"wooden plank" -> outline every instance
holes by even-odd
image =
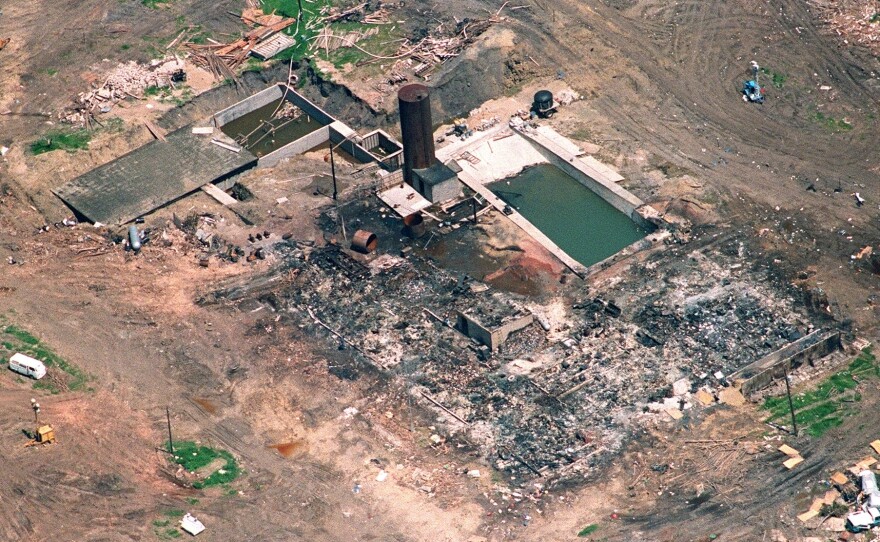
[[[783,462],[783,464],[786,468],[791,469],[805,460],[802,457],[798,456],[797,457],[793,457]]]
[[[683,413],[679,409],[675,408],[669,408],[665,409],[665,411],[672,419],[677,420],[681,419],[683,417]]]
[[[698,401],[702,404],[706,406],[713,404],[715,401],[714,396],[708,392],[704,390],[698,390],[695,396]]]
[[[797,516],[799,520],[805,523],[819,515],[819,510],[810,510]]]
[[[795,449],[791,447],[786,444],[783,444],[777,449],[781,452],[790,457],[797,457],[801,454]]]
[[[863,468],[864,469],[866,469],[877,462],[878,460],[873,457],[869,456],[864,458],[857,464],[857,465]]]
[[[839,485],[843,485],[849,482],[849,480],[844,473],[838,471],[832,474],[830,478],[832,482]]]
[[[154,137],[155,138],[163,142],[167,142],[166,135],[166,131],[160,128],[150,121],[148,120],[143,120],[144,124]]]
[[[870,443],[870,445],[874,450],[876,453],[880,454],[880,439],[879,439]]]
[[[208,194],[224,206],[228,207],[236,204],[238,200],[229,195],[212,183],[201,186],[201,190]]]
[[[825,494],[821,500],[825,504],[830,505],[840,496],[840,492],[835,489],[829,489]]]

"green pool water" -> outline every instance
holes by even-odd
[[[599,262],[646,236],[648,232],[595,193],[555,166],[546,163],[527,168],[514,177],[489,184],[491,190],[538,228],[570,256],[586,266]]]
[[[294,120],[283,118],[273,118],[272,115],[281,103],[277,100],[231,121],[221,127],[223,132],[237,141],[256,156],[261,157],[274,151],[322,127],[320,123],[307,114],[303,114]]]

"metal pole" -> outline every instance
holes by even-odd
[[[477,203],[475,197],[471,199],[472,203],[473,219],[474,224],[477,224]]]
[[[172,455],[174,452],[173,445],[172,432],[170,418],[170,412],[169,407],[166,406],[166,415],[168,431],[169,441],[169,450]]]
[[[793,427],[793,432],[794,436],[797,436],[798,431],[796,419],[795,412],[793,405],[793,401],[791,395],[789,379],[787,367],[783,365],[785,381],[787,396],[790,409]]]
[[[335,171],[335,164],[333,150],[333,144],[330,140],[330,154],[331,172],[333,184],[333,201],[337,200],[337,185]]]

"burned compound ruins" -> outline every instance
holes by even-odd
[[[363,371],[382,374],[401,399],[434,411],[448,438],[478,451],[488,463],[519,478],[584,479],[620,450],[645,419],[677,417],[735,393],[754,378],[749,367],[794,342],[797,365],[839,348],[840,332],[827,330],[827,299],[808,310],[802,290],[784,282],[772,263],[732,229],[692,227],[686,219],[656,210],[616,184],[622,177],[547,126],[538,115],[520,112],[503,122],[496,118],[475,130],[455,125],[436,151],[428,89],[421,85],[404,86],[400,92],[402,145],[381,130],[362,137],[287,86],[276,85],[212,117],[230,139],[200,143],[240,157],[247,156],[254,133],[280,138],[284,130],[256,123],[244,138],[226,127],[249,115],[279,110],[284,99],[311,123],[254,160],[262,166],[295,156],[329,140],[329,151],[362,162],[349,189],[325,194],[337,200],[324,205],[317,219],[323,233],[321,241],[261,235],[256,255],[275,263],[259,276],[237,277],[204,293],[199,303],[247,312],[264,309],[275,314],[272,325],[299,327],[346,353],[347,362],[330,368],[339,378],[356,379]],[[543,166],[575,186],[563,197],[582,198],[529,209],[539,224],[558,211],[569,235],[544,232],[516,209],[528,204],[508,188],[523,173]],[[611,214],[628,223],[635,234],[597,247],[578,262],[548,236],[572,247],[589,235],[613,236],[601,222]],[[531,237],[530,250],[558,264],[545,264],[526,252],[494,269],[485,249],[503,237]],[[772,374],[791,367],[792,354],[757,370],[766,380],[754,392],[773,382]],[[197,235],[213,252],[239,259],[237,253],[199,229]],[[523,252],[518,248],[492,247],[497,252]],[[218,199],[234,206],[237,200],[223,194]],[[223,178],[215,186],[235,189]],[[81,186],[93,173],[70,183]]]
[[[50,114],[16,94],[31,81],[22,73],[8,93],[10,126],[32,117],[66,130],[45,130],[27,154],[3,140],[1,167],[20,177],[21,190],[0,181],[0,219],[0,249],[11,273],[0,291],[22,315],[0,312],[2,349],[45,356],[48,383],[9,383],[78,400],[90,372],[107,375],[150,430],[124,432],[140,441],[141,473],[158,469],[167,483],[145,510],[192,504],[208,467],[237,475],[236,459],[250,469],[247,483],[217,482],[231,506],[207,499],[190,519],[205,528],[243,516],[235,506],[271,507],[260,522],[286,521],[279,536],[323,538],[339,507],[350,531],[324,539],[513,539],[544,511],[542,540],[656,528],[665,535],[631,540],[700,539],[685,526],[765,540],[769,530],[743,520],[753,513],[799,531],[821,529],[863,506],[856,485],[870,461],[826,478],[866,440],[842,434],[856,424],[863,433],[880,371],[868,347],[878,313],[875,187],[860,177],[875,171],[876,121],[862,104],[876,102],[876,74],[864,60],[829,56],[832,46],[794,57],[792,51],[827,39],[799,3],[773,2],[757,16],[736,2],[496,2],[453,2],[439,10],[421,3],[248,1],[240,16],[188,21],[178,0],[156,12],[175,30],[166,41],[145,37],[156,60],[88,61],[70,101]],[[874,48],[876,13],[816,3],[827,27]],[[429,513],[438,525],[460,506],[469,522],[435,537],[400,536],[425,520],[414,511],[439,494],[443,503]],[[66,334],[86,371],[66,370],[38,339],[15,327],[27,318],[53,341]],[[172,423],[197,452],[203,443],[223,449],[204,466],[189,465],[173,452]],[[778,54],[740,50],[744,12],[755,22],[754,39]],[[168,520],[132,514],[125,521],[165,539]],[[125,34],[112,17],[133,18],[108,8],[106,34]],[[409,487],[378,488],[388,477],[415,480]],[[168,457],[151,457],[167,426]],[[388,512],[398,523],[359,531]],[[59,314],[57,321],[27,310],[31,303]],[[53,103],[58,90],[48,86],[38,99]],[[119,359],[135,351],[131,377]],[[555,532],[550,518],[571,506]],[[0,537],[27,523],[14,517]],[[0,35],[0,52],[19,46]],[[43,300],[46,283],[63,291]]]

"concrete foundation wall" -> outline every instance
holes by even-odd
[[[491,332],[492,338],[492,349],[494,350],[501,346],[507,339],[511,333],[522,329],[532,324],[534,320],[534,316],[532,314],[528,314],[505,324],[496,329]]]
[[[461,312],[457,312],[457,319],[456,328],[469,337],[476,340],[482,344],[487,346],[494,352],[506,341],[510,334],[526,327],[532,324],[534,320],[533,314],[528,314],[510,321],[492,330],[488,329],[475,319]]]
[[[477,321],[460,312],[457,315],[456,328],[468,337],[474,339],[480,343],[489,347],[494,350],[491,332],[483,326]]]
[[[258,166],[263,167],[272,167],[282,160],[289,157],[301,154],[328,141],[330,134],[330,130],[329,126],[324,126],[300,138],[271,153],[259,158]]]
[[[377,162],[388,171],[393,171],[400,167],[400,153],[384,158],[375,156],[362,146],[356,143],[356,132],[343,123],[335,119],[303,96],[282,82],[247,98],[215,114],[214,119],[216,127],[221,127],[235,119],[278,100],[284,95],[285,100],[293,104],[319,123],[322,127],[260,158],[257,164],[261,167],[272,167],[282,160],[303,153],[328,141],[339,145],[341,149],[348,153],[362,163],[370,163]],[[376,141],[383,137],[393,143],[397,143],[382,131],[376,131],[370,135],[375,135]]]
[[[214,114],[215,127],[221,127],[231,121],[281,98],[285,89],[281,84],[268,88]]]
[[[395,171],[401,167],[402,161],[402,145],[385,132],[381,130],[376,130],[364,136],[361,145],[366,152],[370,155],[371,159],[379,163],[385,169],[389,171]],[[371,150],[377,147],[382,147],[388,154],[384,156],[374,154]]]
[[[742,393],[746,396],[767,386],[777,379],[784,377],[786,371],[790,371],[806,362],[821,358],[841,348],[841,341],[840,332],[819,329],[751,364],[731,375],[728,379],[738,384]]]
[[[292,103],[309,115],[322,125],[329,125],[337,121],[336,120],[317,106],[308,100],[303,96],[290,89],[287,94],[286,100]]]
[[[431,186],[427,186],[424,195],[431,203],[437,203],[449,200],[458,197],[461,192],[461,184],[457,177],[455,177],[447,181]]]
[[[330,126],[329,138],[332,143],[349,154],[360,162],[365,163],[371,163],[375,161],[371,154],[361,146],[355,143],[354,139],[355,132],[342,123],[337,121]]]

